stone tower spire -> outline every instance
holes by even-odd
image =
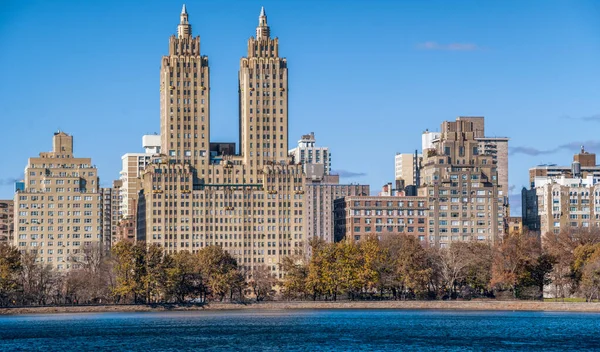
[[[287,62],[285,58],[279,56],[278,38],[270,37],[266,14],[263,7],[260,13],[258,26],[256,30],[256,36],[248,39],[248,55],[240,60],[239,83],[240,102],[242,108],[240,112],[240,153],[245,164],[251,168],[262,170],[264,166],[276,164],[280,165],[288,163],[288,126],[287,93],[288,83]]]
[[[261,7],[261,12],[259,16],[259,24],[256,30],[256,38],[260,40],[261,39],[265,38],[266,39],[270,37],[270,29],[267,23],[267,17],[264,8],[265,7]]]
[[[182,38],[186,37],[191,36],[191,31],[192,29],[190,23],[189,25],[187,9],[185,4],[183,4],[182,11],[180,15],[180,23],[178,26],[178,38]]]

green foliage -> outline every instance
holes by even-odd
[[[281,284],[281,292],[286,299],[298,299],[305,298],[310,293],[315,300],[318,293],[321,292],[321,287],[316,286],[320,282],[314,282],[309,280],[309,269],[308,267],[301,258],[288,256],[283,258],[280,264],[280,270],[284,272],[284,277]]]
[[[236,260],[226,251],[218,246],[208,246],[198,252],[198,260],[201,274],[204,280],[209,297],[213,299],[219,299],[221,302],[229,292],[231,298],[235,292],[240,293],[244,286],[244,279],[238,269]]]
[[[0,247],[0,305],[4,306],[8,305],[11,301],[15,300],[19,290],[19,277],[22,267],[20,255],[19,251],[14,247],[3,244]]]

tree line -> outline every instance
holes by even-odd
[[[160,246],[152,245],[148,246],[142,242],[134,244],[127,242],[119,242],[108,253],[99,246],[84,247],[80,256],[74,258],[73,269],[65,273],[56,271],[49,265],[43,265],[35,260],[35,254],[22,254],[13,247],[5,245],[0,246],[0,305],[41,305],[139,303],[151,304],[158,303],[180,303],[192,301],[196,303],[202,303],[212,300],[242,300],[247,284],[234,258],[220,247],[212,246],[204,248],[197,253],[183,252],[167,255]]]
[[[308,261],[292,257],[284,258],[282,266],[287,274],[280,284],[282,297],[289,299],[336,300],[341,297],[351,299],[462,299],[485,298],[522,299],[542,299],[544,294],[561,299],[569,297],[580,297],[588,301],[600,299],[600,230],[595,228],[589,229],[578,229],[568,228],[557,234],[545,234],[542,242],[539,235],[527,230],[506,235],[494,245],[477,242],[453,242],[446,248],[423,248],[414,236],[371,237],[359,243],[346,242],[332,243],[313,241],[311,245],[312,256]]]
[[[539,235],[525,231],[508,235],[494,245],[475,242],[453,242],[446,248],[425,248],[412,236],[371,237],[358,243],[349,242],[329,243],[315,240],[310,243],[311,258],[290,256],[283,258],[279,268],[286,274],[279,280],[265,265],[257,266],[252,273],[246,273],[228,252],[217,246],[205,247],[196,253],[182,252],[167,255],[160,246],[125,242],[117,243],[108,253],[98,246],[83,247],[69,272],[60,272],[38,262],[34,254],[21,254],[16,248],[0,244],[0,306],[135,303],[150,304],[221,301],[269,300],[408,299],[461,299],[486,298],[541,299],[546,288],[546,295],[562,298],[577,296],[589,301],[600,299],[600,232],[596,229],[567,229],[557,234],[546,234],[542,245]]]

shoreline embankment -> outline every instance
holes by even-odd
[[[426,309],[433,310],[495,311],[537,311],[560,312],[600,312],[600,303],[570,302],[513,301],[488,300],[474,301],[339,301],[335,302],[325,301],[274,301],[268,302],[226,303],[212,302],[207,304],[189,305],[166,304],[156,305],[86,305],[64,306],[20,307],[0,308],[0,315],[42,314],[67,313],[94,313],[117,312],[149,312],[182,311],[235,310],[284,310],[337,309],[383,309],[416,310]]]

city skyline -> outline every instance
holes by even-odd
[[[599,120],[592,99],[599,94],[591,77],[600,70],[591,64],[600,56],[600,41],[591,35],[600,25],[591,15],[600,13],[600,6],[579,1],[578,8],[561,13],[558,3],[552,3],[537,14],[548,20],[538,30],[563,17],[581,25],[568,26],[570,33],[554,28],[554,34],[571,45],[569,53],[563,52],[559,40],[529,48],[533,52],[550,54],[545,68],[538,68],[533,56],[523,56],[521,72],[531,70],[521,80],[513,81],[520,67],[506,65],[507,49],[520,48],[497,39],[485,41],[485,36],[458,24],[445,32],[421,28],[396,40],[397,51],[384,47],[397,25],[391,22],[391,14],[403,16],[422,14],[424,9],[417,2],[385,3],[363,9],[354,2],[340,9],[351,23],[353,19],[363,21],[348,39],[343,31],[348,25],[337,21],[337,28],[318,19],[332,9],[332,4],[306,6],[314,22],[295,27],[308,15],[290,16],[290,9],[305,4],[239,3],[237,9],[227,12],[228,7],[187,1],[195,34],[201,35],[202,51],[211,61],[212,137],[221,141],[237,141],[237,96],[231,93],[236,83],[236,60],[243,55],[244,42],[254,28],[261,4],[266,7],[274,37],[286,37],[281,48],[290,60],[290,125],[288,149],[304,134],[314,131],[321,146],[329,147],[335,157],[332,169],[340,174],[342,181],[370,184],[373,191],[392,179],[395,152],[410,153],[419,148],[421,133],[426,129],[435,131],[441,121],[467,115],[486,116],[488,135],[511,137],[510,177],[512,200],[520,198],[520,189],[527,184],[527,169],[543,162],[566,164],[572,152],[584,144],[587,150],[598,151],[600,141],[595,140],[591,126]],[[74,136],[78,155],[92,157],[99,171],[102,187],[118,178],[121,156],[126,153],[142,151],[140,140],[143,134],[157,132],[159,79],[156,75],[157,58],[165,54],[166,38],[172,33],[181,5],[174,3],[144,6],[112,3],[95,13],[93,4],[67,9],[63,3],[48,9],[47,4],[33,2],[27,5],[10,4],[7,19],[15,36],[9,36],[8,26],[0,26],[0,39],[9,54],[0,58],[5,67],[11,64],[14,69],[6,73],[8,83],[35,59],[43,58],[42,65],[32,66],[29,78],[36,74],[35,85],[29,86],[20,81],[0,88],[6,103],[2,104],[8,145],[16,146],[14,155],[0,169],[0,198],[12,198],[15,180],[21,179],[26,159],[49,149],[48,137],[59,128]],[[43,10],[68,13],[73,19],[60,25],[52,22],[53,32],[39,32],[39,27],[61,18],[38,18]],[[42,39],[34,45],[10,45],[14,38],[26,43],[32,32],[41,37],[51,34],[56,41],[47,53]],[[355,52],[343,44],[366,45],[375,55],[358,56],[361,61],[353,63]],[[335,83],[347,77],[347,70],[361,63],[368,69],[343,85]],[[129,52],[105,50],[120,35],[120,41],[134,45]],[[219,26],[230,31],[211,31],[211,25],[221,22],[210,13],[217,13],[228,20]],[[513,13],[514,27],[506,36],[516,38],[520,17]],[[498,67],[503,75],[490,75],[494,68],[486,65],[493,62],[506,64]],[[401,67],[387,76],[383,70],[387,63]],[[103,22],[115,22],[105,33],[96,33]],[[457,6],[460,14],[474,16],[479,12]],[[521,44],[536,42],[535,29]],[[588,42],[569,40],[587,32]],[[76,68],[70,76],[61,75],[67,67]],[[156,25],[147,34],[139,25]],[[135,41],[135,35],[150,38],[151,42]],[[439,106],[423,105],[428,99],[439,102]],[[437,86],[424,74],[429,74],[440,80]],[[100,24],[98,28],[88,26],[89,18]],[[514,129],[514,123],[525,121],[522,129]],[[110,144],[99,130],[111,134]],[[409,17],[410,25],[424,26]],[[540,116],[538,121],[527,120],[528,116]],[[381,38],[371,38],[366,32],[378,34]],[[352,98],[358,90],[364,99]],[[497,89],[494,83],[502,83],[505,89]],[[140,11],[147,16],[129,16]],[[409,65],[420,60],[422,67]],[[441,17],[445,9],[438,9],[437,16]],[[25,105],[30,99],[40,103]],[[448,96],[435,96],[445,90]],[[312,69],[319,66],[327,68],[321,71]],[[29,138],[23,140],[25,127]],[[563,102],[552,101],[559,95]],[[120,73],[110,79],[110,72]],[[109,55],[120,55],[111,61]],[[510,99],[523,102],[506,103]],[[576,81],[580,90],[573,90]],[[337,44],[330,48],[331,39]]]

